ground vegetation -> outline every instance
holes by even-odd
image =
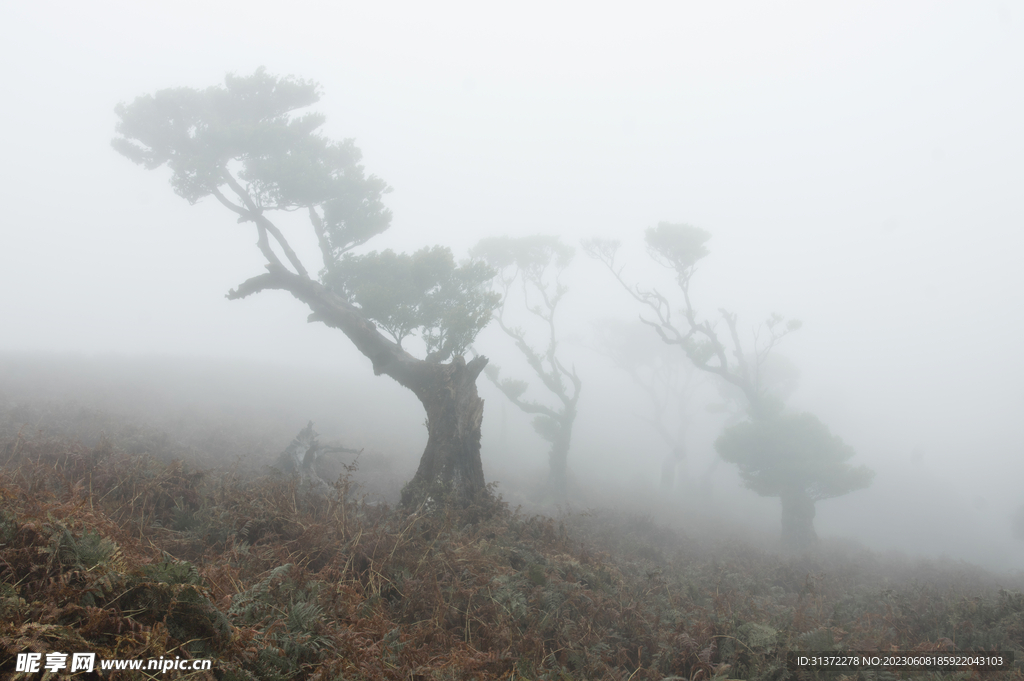
[[[89,443],[74,437],[72,426],[51,427],[44,419],[25,425],[23,408],[7,410],[0,424],[0,668],[7,678],[29,678],[12,671],[16,653],[89,650],[104,658],[212,658],[211,673],[167,673],[160,678],[413,680],[602,679],[615,680],[814,678],[791,668],[790,651],[1001,650],[1024,654],[1024,600],[1019,579],[998,578],[964,564],[916,562],[833,545],[800,557],[773,554],[723,536],[694,536],[640,514],[601,509],[545,517],[509,507],[496,497],[463,507],[439,507],[411,515],[353,494],[350,470],[343,470],[328,496],[311,492],[297,476],[244,474],[239,467],[206,467],[175,445],[176,438],[143,426],[117,431]],[[987,678],[1021,678],[1020,665]],[[969,670],[926,678],[974,678]],[[112,672],[106,679],[136,678],[125,672]],[[86,432],[93,415],[76,418]],[[846,678],[884,678],[870,671]]]

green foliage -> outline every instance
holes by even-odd
[[[151,625],[158,622],[165,627],[170,635],[184,643],[194,655],[210,655],[227,642],[231,634],[231,626],[228,618],[212,604],[206,584],[195,565],[187,561],[180,561],[165,553],[162,560],[143,566],[139,575],[128,578],[126,591],[117,597],[117,603],[140,621]]]
[[[549,442],[555,442],[558,438],[562,436],[562,426],[557,419],[546,415],[540,415],[535,417],[531,420],[531,424],[535,431],[539,435],[545,440]]]
[[[543,568],[541,565],[534,563],[529,566],[527,572],[527,577],[531,583],[537,586],[543,586],[547,584],[547,578]]]
[[[168,555],[164,555],[163,560],[149,564],[143,567],[142,574],[147,580],[159,583],[164,583],[172,585],[183,584],[198,586],[202,586],[204,582],[195,565],[186,561],[179,561]]]
[[[704,244],[711,238],[711,233],[691,225],[662,222],[656,227],[648,228],[645,233],[645,240],[650,254],[664,264],[674,269],[680,274],[693,268],[699,261],[710,253]]]
[[[4,508],[0,507],[0,545],[5,545],[13,539],[17,530],[16,520],[12,514]]]
[[[274,581],[278,580],[288,573],[293,567],[291,563],[285,563],[274,568],[260,581],[245,591],[237,594],[232,600],[232,604],[228,612],[229,615],[238,616],[244,621],[255,620],[259,618],[259,610],[266,607],[264,602]]]
[[[874,474],[866,466],[852,467],[847,462],[856,453],[812,414],[803,413],[792,415],[776,415],[744,422],[726,429],[715,443],[716,450],[725,461],[736,464],[747,487],[763,496],[780,496],[796,491],[806,493],[811,499],[818,500],[839,496],[869,486]]]
[[[97,532],[88,529],[77,538],[69,527],[58,525],[52,536],[50,545],[47,550],[51,555],[56,556],[63,567],[79,570],[90,570],[105,563],[117,553],[118,549],[117,545]]]
[[[688,357],[696,366],[701,367],[708,365],[711,360],[716,356],[718,346],[716,341],[695,337],[686,337],[678,343],[682,348]]]
[[[398,343],[418,330],[427,347],[428,354],[444,359],[452,355],[462,354],[478,333],[490,320],[491,314],[500,302],[500,296],[485,287],[496,272],[482,262],[467,262],[457,266],[449,248],[437,246],[419,250],[412,254],[398,254],[389,250],[359,256],[348,254],[325,268],[322,276],[324,283],[359,306],[364,314],[386,330]]]
[[[493,380],[510,399],[518,399],[522,397],[528,389],[529,385],[526,381],[507,378],[499,379],[500,369],[490,363],[485,369],[486,375]]]
[[[737,632],[738,638],[746,644],[750,649],[767,649],[772,648],[777,644],[778,633],[776,629],[767,625],[754,622],[749,622],[737,628]]]
[[[316,103],[321,96],[317,84],[292,77],[276,78],[261,68],[248,77],[228,75],[224,85],[205,89],[173,88],[138,97],[130,104],[120,104],[114,109],[119,118],[113,148],[134,162],[152,170],[167,163],[172,172],[171,183],[176,193],[193,203],[230,185],[229,170],[237,170],[239,178],[248,184],[246,190],[257,211],[320,207],[323,211],[323,229],[333,259],[387,229],[392,215],[382,204],[382,195],[390,190],[382,180],[373,176],[366,177],[360,164],[361,154],[351,140],[333,142],[318,132],[325,119],[321,113],[294,113]]]
[[[574,257],[574,249],[564,244],[556,236],[535,235],[515,238],[506,236],[484,238],[470,251],[473,257],[481,258],[497,270],[503,270],[514,267],[520,271],[533,274],[540,274],[552,266],[560,270],[566,268]]]
[[[312,669],[323,654],[332,652],[334,647],[329,638],[323,635],[324,612],[318,601],[319,584],[304,583],[290,579],[294,569],[292,564],[283,564],[271,570],[266,577],[249,589],[236,595],[228,612],[236,625],[251,628],[262,642],[259,652],[252,664],[260,679],[292,679],[303,672],[303,668]]]

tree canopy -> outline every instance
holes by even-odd
[[[249,77],[226,76],[225,84],[201,91],[185,88],[163,90],[115,107],[120,120],[113,146],[126,157],[152,170],[166,163],[172,171],[171,185],[178,194],[192,203],[211,195],[238,215],[240,222],[255,221],[260,235],[260,245],[270,262],[282,265],[266,235],[271,236],[298,275],[307,272],[282,232],[265,217],[271,211],[307,210],[323,259],[322,281],[361,309],[362,313],[386,330],[400,346],[403,339],[418,331],[431,361],[442,361],[462,353],[488,321],[499,299],[484,288],[495,272],[480,262],[457,266],[450,250],[440,246],[425,248],[411,255],[389,251],[359,255],[349,252],[390,227],[391,214],[381,200],[390,189],[380,178],[365,175],[359,150],[351,139],[335,143],[318,132],[326,119],[320,113],[294,113],[319,101],[319,87],[313,82],[291,78],[274,78],[261,69]]]
[[[317,83],[292,77],[276,78],[261,68],[249,77],[227,75],[224,84],[203,89],[173,88],[138,97],[131,105],[118,104],[115,149],[131,160],[151,170],[166,164],[172,171],[171,183],[175,192],[193,204],[211,194],[246,221],[272,210],[320,209],[323,214],[316,232],[325,263],[336,260],[344,253],[388,229],[392,215],[381,199],[391,190],[381,178],[366,175],[360,163],[362,154],[351,139],[335,143],[318,131],[326,120],[323,114],[311,112],[299,116],[295,113],[320,101],[320,91]],[[224,190],[241,201],[241,205],[229,202]]]
[[[723,460],[736,465],[746,486],[761,496],[781,496],[795,491],[806,495],[814,501],[837,497],[869,486],[875,474],[865,466],[853,467],[848,462],[855,454],[855,450],[833,434],[817,417],[808,413],[778,415],[771,418],[747,421],[727,428],[716,441],[715,448]]]
[[[442,361],[453,355],[463,354],[479,332],[490,321],[492,312],[501,301],[500,295],[485,288],[496,272],[481,261],[468,262],[458,267],[449,248],[436,246],[421,249],[410,255],[389,250],[358,256],[347,254],[325,268],[322,278],[325,283],[357,304],[364,313],[386,330],[398,344],[418,330],[426,347],[427,358],[432,361]]]

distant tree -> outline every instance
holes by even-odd
[[[351,252],[388,228],[392,217],[381,200],[390,189],[379,177],[364,175],[360,152],[351,140],[333,142],[319,131],[325,119],[321,113],[295,113],[319,101],[319,87],[311,81],[270,76],[261,68],[249,77],[227,76],[224,85],[198,90],[188,88],[166,89],[115,107],[119,120],[113,145],[118,152],[147,169],[169,166],[173,191],[193,204],[211,195],[243,224],[252,224],[267,271],[245,281],[226,295],[235,300],[266,290],[284,290],[310,308],[310,319],[338,329],[371,361],[376,375],[388,375],[418,396],[427,413],[428,440],[417,473],[403,491],[402,503],[411,506],[431,497],[465,503],[486,491],[480,456],[480,428],[484,406],[474,383],[488,361],[484,356],[466,362],[462,353],[487,322],[499,299],[485,284],[494,273],[482,263],[457,265],[448,248],[434,247],[410,255],[388,252],[357,255]],[[308,216],[309,240],[318,244],[323,265],[318,282],[298,256],[281,228],[269,216],[300,211]],[[417,334],[425,345],[425,358],[417,358],[402,347],[402,340]]]
[[[728,334],[720,337],[717,323],[700,316],[691,301],[691,284],[699,262],[708,255],[709,232],[689,225],[662,222],[644,233],[649,256],[674,273],[682,298],[674,304],[658,290],[627,282],[616,259],[620,242],[593,238],[583,242],[585,253],[602,263],[623,287],[651,315],[640,319],[655,330],[664,343],[679,346],[696,368],[719,377],[731,390],[725,390],[726,406],[738,395],[749,421],[728,427],[715,446],[722,459],[737,464],[746,485],[758,494],[780,497],[782,504],[782,539],[787,548],[803,548],[814,542],[813,520],[816,500],[839,496],[869,485],[873,474],[865,468],[850,469],[843,464],[854,452],[828,433],[827,428],[811,415],[792,416],[783,413],[783,394],[771,386],[781,387],[786,381],[770,381],[769,358],[780,340],[802,325],[775,312],[756,328],[751,351],[744,348],[736,314],[721,308],[719,312]],[[677,308],[682,319],[672,317]]]
[[[629,294],[652,314],[653,318],[640,317],[642,321],[653,328],[665,343],[679,346],[698,369],[713,374],[738,389],[746,400],[746,411],[751,414],[771,414],[781,409],[781,401],[768,390],[763,381],[762,368],[772,350],[781,339],[802,326],[798,320],[787,320],[780,314],[772,314],[755,330],[753,348],[750,354],[744,349],[736,314],[720,307],[719,312],[729,335],[723,340],[714,321],[702,318],[691,303],[690,286],[699,261],[709,254],[705,245],[711,235],[703,229],[687,225],[661,222],[657,227],[646,230],[645,237],[648,252],[654,260],[674,272],[681,294],[680,322],[673,318],[674,304],[658,290],[627,282],[623,276],[623,268],[615,261],[621,244],[617,241],[598,239],[584,240],[583,246],[586,253],[603,264]]]
[[[856,453],[812,414],[778,414],[741,423],[727,428],[716,441],[715,448],[724,461],[737,465],[742,479],[748,488],[762,496],[779,497],[782,505],[782,542],[784,547],[799,550],[813,545],[818,540],[813,525],[816,501],[844,495],[869,486],[874,475],[866,466],[852,467],[848,462]]]
[[[503,237],[483,239],[472,249],[471,254],[487,263],[499,272],[495,280],[501,291],[502,302],[496,313],[497,324],[513,341],[546,391],[558,403],[554,406],[524,398],[529,385],[526,381],[500,377],[500,369],[493,365],[486,368],[486,374],[512,403],[525,413],[534,415],[532,424],[536,432],[550,444],[549,459],[549,492],[556,498],[565,497],[568,480],[568,456],[581,386],[575,367],[569,368],[558,357],[560,340],[554,318],[567,289],[561,281],[561,274],[573,259],[574,249],[560,242],[556,236],[537,236],[517,238]],[[542,323],[546,342],[541,351],[531,345],[523,327],[511,325],[505,317],[517,286],[520,293],[518,297],[526,311]]]
[[[670,491],[674,484],[678,468],[685,463],[686,455],[686,431],[691,415],[695,384],[693,368],[679,352],[662,342],[644,325],[636,321],[605,320],[595,324],[597,343],[596,350],[611,360],[616,367],[625,372],[646,397],[646,409],[632,412],[634,416],[649,426],[667,446],[669,453],[663,460],[661,482],[664,491]]]

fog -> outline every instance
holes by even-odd
[[[711,317],[720,306],[736,312],[745,333],[774,311],[804,322],[777,350],[800,371],[788,408],[813,412],[877,473],[871,488],[817,504],[818,535],[1013,570],[1024,569],[1024,543],[1011,539],[1010,516],[1021,505],[1023,422],[1024,240],[1024,9],[1009,3],[729,3],[611,7],[582,3],[513,5],[385,3],[178,3],[171,9],[128,3],[13,3],[0,8],[0,51],[7,95],[2,109],[0,331],[4,399],[73,399],[128,413],[148,399],[147,415],[187,408],[280,421],[281,434],[314,418],[319,431],[394,460],[398,473],[413,469],[425,441],[422,408],[407,390],[381,376],[340,332],[306,322],[308,309],[282,292],[228,302],[223,294],[263,268],[252,232],[211,199],[191,206],[170,191],[167,169],[147,173],[111,150],[116,104],[166,87],[204,88],[259,68],[319,81],[328,136],[355,139],[366,169],[391,185],[392,227],[361,250],[449,245],[460,258],[483,236],[553,234],[572,246],[592,236],[621,239],[624,277],[675,295],[671,274],[654,266],[643,249],[643,231],[661,221],[693,224],[713,234],[693,285],[695,307]],[[778,533],[778,501],[744,489],[732,465],[717,462],[713,445],[725,418],[704,408],[720,399],[712,377],[695,376],[687,406],[674,409],[671,427],[684,433],[688,456],[668,497],[657,492],[668,447],[643,421],[645,395],[598,347],[600,323],[635,323],[641,311],[600,265],[579,253],[564,277],[569,290],[559,310],[563,359],[575,365],[583,383],[569,464],[583,506],[600,498],[644,505],[680,523],[717,521],[755,533]],[[483,457],[486,479],[502,481],[511,499],[545,472],[547,445],[497,389],[480,377],[485,402]],[[512,342],[491,325],[473,345],[510,376],[530,377]]]

